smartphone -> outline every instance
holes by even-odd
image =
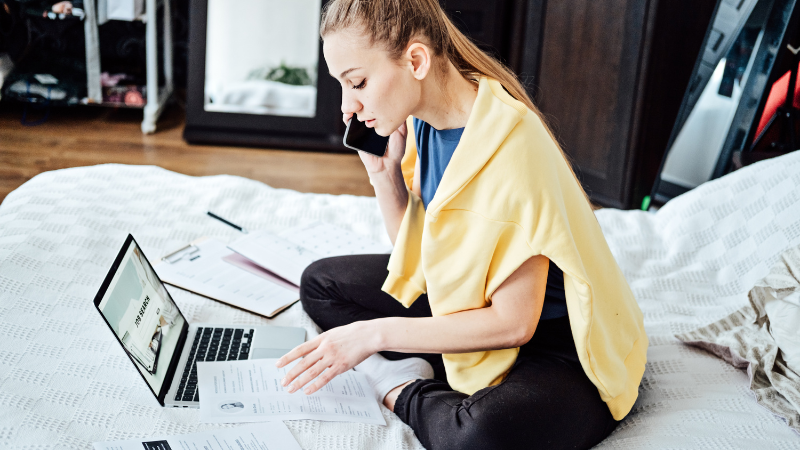
[[[384,156],[389,140],[389,136],[384,137],[377,134],[373,128],[370,128],[353,116],[348,123],[343,140],[343,144],[347,147],[354,150],[363,151],[379,157]]]

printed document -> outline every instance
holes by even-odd
[[[229,248],[262,267],[299,286],[302,273],[314,261],[327,257],[357,254],[367,254],[388,253],[392,249],[388,245],[377,243],[355,233],[327,223],[315,222],[309,225],[290,229],[278,234],[262,231],[252,232],[230,244]]]
[[[192,449],[217,450],[301,450],[301,447],[283,422],[273,422],[257,425],[252,425],[201,432],[177,436],[158,437],[120,441],[94,443],[94,450],[188,450]]]
[[[291,394],[279,383],[294,364],[279,369],[275,367],[276,359],[256,359],[254,360],[206,362],[197,363],[200,406],[200,421],[206,423],[230,423],[309,419],[330,421],[353,422],[381,425],[386,424],[371,387],[363,374],[351,370],[339,375],[317,392],[307,396],[300,390]]]

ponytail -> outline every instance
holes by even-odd
[[[450,42],[447,57],[465,78],[470,79],[483,76],[497,80],[507,90],[510,95],[538,114],[538,109],[533,103],[527,92],[518,78],[511,70],[494,58],[483,51],[457,28],[442,10],[443,22],[445,23]]]

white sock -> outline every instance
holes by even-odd
[[[390,391],[399,386],[409,381],[420,379],[428,379],[433,378],[433,368],[427,361],[421,358],[415,357],[394,361],[388,360],[379,354],[373,354],[364,361],[355,367],[356,371],[364,374],[375,392],[378,403],[383,404],[383,400]]]

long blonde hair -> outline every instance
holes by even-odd
[[[534,104],[516,74],[498,60],[484,52],[455,26],[436,0],[332,0],[323,8],[320,26],[321,38],[341,30],[353,27],[360,28],[371,41],[371,45],[379,45],[385,48],[393,59],[400,59],[411,39],[423,37],[435,56],[440,57],[440,64],[452,63],[465,79],[475,82],[482,76],[497,80],[511,96],[521,102],[540,118],[545,128],[567,163],[574,177],[574,171],[567,157],[538,108]]]

